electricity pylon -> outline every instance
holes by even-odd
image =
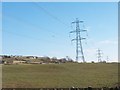
[[[102,55],[102,53],[100,49],[98,49],[97,52],[98,62],[102,62],[102,58],[101,60],[102,56],[101,53]]]
[[[107,63],[109,61],[109,57],[107,55],[106,59]]]
[[[81,32],[84,32],[88,30],[86,30],[80,29],[80,28],[79,24],[82,23],[83,23],[83,21],[79,21],[77,17],[76,20],[77,21],[72,22],[72,24],[76,24],[76,30],[69,32],[72,33],[76,33],[76,38],[75,38],[70,41],[74,41],[75,39],[76,43],[76,59],[77,63],[80,57],[84,63],[85,61],[85,57],[84,56],[82,44],[82,40],[87,39],[82,37],[81,36]]]

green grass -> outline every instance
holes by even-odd
[[[46,88],[44,87],[49,88],[70,87],[72,86],[77,87],[86,87],[91,86],[96,88],[98,87],[102,87],[106,86],[111,87],[115,85],[118,81],[118,65],[116,64],[95,64],[87,64],[89,63],[84,64],[70,63],[66,63],[64,64],[48,64],[40,65],[42,64],[34,65],[3,65],[3,77],[2,75],[3,81],[3,87],[5,88],[9,87],[14,88]]]

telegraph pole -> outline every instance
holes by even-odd
[[[85,59],[83,51],[82,42],[83,39],[87,39],[82,37],[81,36],[81,32],[84,32],[88,30],[86,30],[80,29],[79,24],[82,23],[83,23],[83,21],[79,21],[77,17],[76,20],[77,21],[72,22],[72,24],[76,24],[76,30],[74,31],[69,32],[72,33],[76,33],[76,38],[75,38],[70,41],[76,41],[76,59],[77,63],[78,61],[81,56],[82,61],[85,62]]]
[[[103,61],[101,60],[102,56],[101,54],[102,54],[100,49],[98,49],[97,52],[98,58],[98,62],[99,62]]]

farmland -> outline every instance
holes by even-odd
[[[73,86],[76,87],[86,87],[91,86],[96,88],[98,87],[102,87],[106,86],[108,87],[112,87],[117,84],[118,80],[118,64],[116,63],[79,63],[64,63],[62,64],[30,64],[12,65],[3,65],[2,69],[3,71],[2,75],[3,81],[3,88],[23,88],[35,88],[33,87],[40,88],[54,88],[65,87],[65,88]]]

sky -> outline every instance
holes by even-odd
[[[97,62],[97,50],[98,48],[102,50],[102,60],[106,60],[107,55],[109,57],[108,61],[111,62],[118,61],[118,3],[116,2],[63,2],[3,2],[2,5],[2,53],[0,54],[15,55],[26,55],[41,56],[45,56],[61,58],[68,56],[74,60],[75,60],[76,55],[76,51],[75,42],[71,42],[71,39],[75,38],[75,34],[71,34],[68,32],[75,30],[75,24],[71,25],[71,22],[75,21],[77,17],[80,20],[84,21],[84,24],[80,25],[82,29],[83,25],[85,29],[87,29],[88,36],[87,37],[86,33],[81,33],[82,37],[86,37],[87,39],[82,41],[83,49],[86,61],[89,62],[93,61]]]

